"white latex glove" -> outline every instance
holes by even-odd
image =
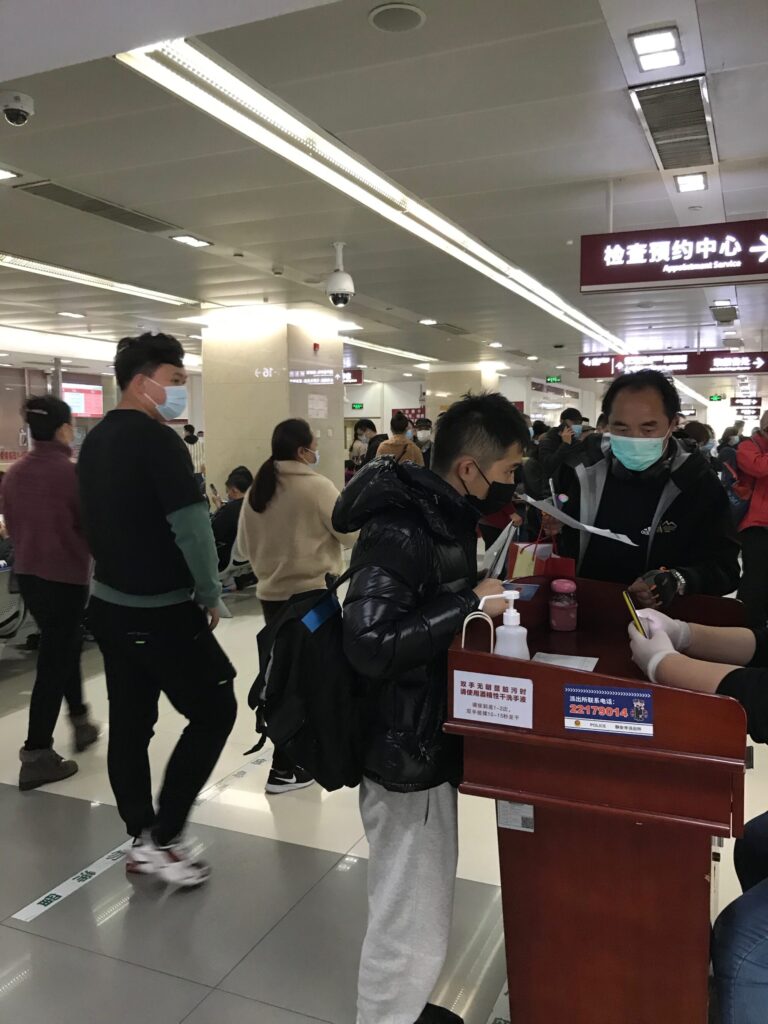
[[[669,636],[662,630],[657,630],[649,623],[645,628],[651,632],[650,638],[646,639],[636,628],[633,623],[629,624],[628,630],[633,660],[641,670],[653,683],[657,682],[655,674],[661,662],[669,655],[675,653],[675,648]]]
[[[653,634],[661,630],[668,635],[676,651],[681,652],[686,651],[691,645],[691,632],[689,624],[681,620],[674,619],[654,609],[643,609],[638,611],[638,617],[645,622],[650,623],[652,628],[646,631]]]

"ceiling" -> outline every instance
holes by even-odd
[[[614,230],[696,221],[697,211],[682,211],[670,196],[630,103],[627,78],[612,32],[618,14],[638,9],[625,0],[481,0],[418,0],[428,19],[421,29],[407,34],[379,33],[367,20],[375,0],[341,0],[324,6],[203,36],[204,43],[398,182],[628,341],[690,347],[722,343],[707,307],[717,294],[738,298],[741,334],[748,349],[768,348],[768,284],[579,295],[578,284],[579,235],[608,230],[608,182],[612,180]],[[170,293],[222,304],[322,302],[322,284],[332,265],[331,241],[342,239],[359,294],[345,313],[364,325],[364,339],[457,363],[492,355],[485,344],[499,339],[506,349],[538,356],[542,374],[561,362],[573,373],[584,346],[582,335],[150,83],[109,58],[6,83],[34,95],[38,114],[22,131],[0,124],[0,166],[21,171],[21,183],[47,179],[163,220],[215,243],[198,251],[22,192],[15,182],[0,183],[0,249]],[[666,20],[698,25],[712,103],[724,216],[731,220],[765,216],[768,204],[768,7],[763,0],[672,0],[664,6]],[[0,324],[111,339],[146,328],[174,330],[192,351],[198,350],[193,326],[176,322],[185,310],[0,268]],[[350,357],[396,376],[405,366],[395,357],[355,349]],[[448,336],[417,324],[425,316],[456,325],[468,335]],[[86,320],[61,321],[61,309],[86,313]],[[530,373],[523,355],[510,363]]]

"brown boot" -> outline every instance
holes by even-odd
[[[89,710],[87,706],[83,714],[70,716],[70,720],[72,724],[74,732],[74,744],[77,752],[81,753],[97,742],[100,735],[100,725],[91,721],[89,717]]]
[[[64,759],[51,748],[31,751],[21,748],[20,753],[21,766],[19,778],[19,790],[28,791],[49,783],[60,781],[74,775],[79,770],[76,762]]]

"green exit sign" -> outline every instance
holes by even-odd
[[[353,403],[351,408],[355,411],[362,411],[364,407],[363,403]]]
[[[561,384],[561,376],[557,375],[547,376],[546,381],[547,384]]]
[[[719,402],[725,400],[725,396],[719,394],[709,395],[709,402]]]

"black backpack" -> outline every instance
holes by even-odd
[[[249,693],[248,704],[256,713],[256,730],[262,737],[250,753],[260,751],[268,738],[288,758],[311,775],[327,791],[357,786],[362,778],[364,747],[364,686],[344,655],[341,607],[335,592],[353,573],[347,572],[334,581],[329,576],[327,589],[310,591],[291,598],[275,619],[257,635],[260,671]]]

